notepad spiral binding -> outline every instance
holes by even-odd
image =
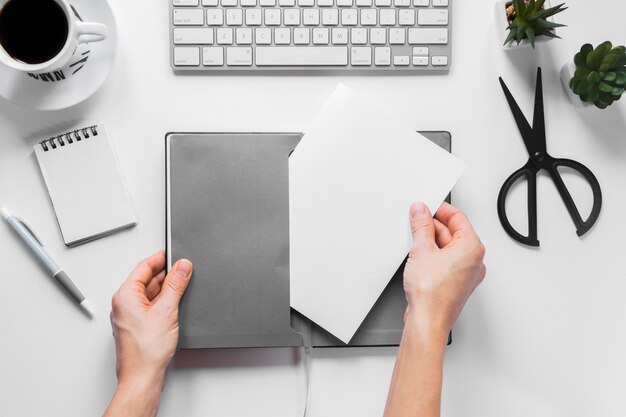
[[[55,149],[60,146],[64,146],[67,144],[71,144],[75,141],[79,141],[90,138],[92,136],[97,136],[98,134],[97,125],[91,125],[74,130],[63,133],[53,137],[47,139],[40,142],[40,144],[45,152],[49,151],[51,149]]]

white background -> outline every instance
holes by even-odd
[[[29,222],[98,310],[94,321],[88,320],[49,279],[5,225],[0,225],[0,257],[4,270],[0,283],[0,416],[95,416],[104,410],[115,388],[114,349],[108,317],[110,298],[136,262],[164,246],[164,134],[170,131],[304,131],[339,81],[376,99],[418,130],[449,130],[453,136],[453,151],[470,166],[453,192],[453,202],[468,213],[487,248],[488,277],[467,305],[455,328],[453,345],[448,348],[445,365],[443,416],[574,417],[626,415],[623,393],[626,382],[626,278],[624,271],[626,148],[626,103],[620,102],[605,111],[575,108],[568,102],[558,78],[558,70],[586,41],[595,44],[608,39],[624,45],[626,2],[573,0],[558,20],[570,26],[559,31],[562,37],[533,51],[503,53],[495,28],[493,0],[456,1],[454,7],[452,71],[444,76],[174,76],[169,66],[168,1],[111,1],[119,27],[119,51],[114,71],[101,90],[84,104],[62,111],[45,113],[23,109],[4,101],[0,102],[0,202]],[[114,139],[138,214],[138,227],[74,249],[64,247],[32,150],[38,139],[70,124],[105,122]],[[160,416],[300,416],[304,402],[304,375],[295,351],[281,349],[179,353],[169,371]],[[555,156],[577,159],[594,171],[603,188],[604,203],[598,224],[581,240],[549,178],[539,178],[539,250],[519,246],[503,232],[496,214],[496,198],[503,180],[528,157],[496,78],[502,74],[524,111],[531,116],[536,65],[543,67],[548,149]],[[396,349],[315,350],[312,362],[310,416],[381,416]],[[579,177],[568,178],[576,196],[590,203]],[[521,219],[522,187],[510,208],[513,217]]]

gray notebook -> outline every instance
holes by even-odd
[[[402,265],[350,343],[346,345],[290,308],[289,295],[289,242],[288,157],[303,135],[299,133],[171,133],[166,136],[166,241],[168,270],[177,258],[189,258],[194,264],[194,273],[189,288],[181,302],[179,317],[180,327],[179,348],[213,348],[299,346],[305,341],[315,346],[363,346],[399,344],[402,331],[402,318],[406,303],[402,286]],[[444,148],[450,151],[450,135],[446,132],[419,132]]]

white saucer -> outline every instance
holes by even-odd
[[[83,21],[89,21],[102,23],[108,26],[108,36],[104,41],[79,45],[71,61],[63,69],[47,74],[35,74],[31,75],[21,72],[0,64],[0,96],[23,107],[40,110],[59,110],[78,104],[94,94],[105,81],[113,66],[117,41],[117,31],[114,16],[107,0],[69,0]]]

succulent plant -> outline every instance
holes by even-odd
[[[518,45],[523,39],[527,38],[531,46],[534,48],[536,36],[544,35],[555,38],[560,38],[554,33],[554,28],[566,26],[547,20],[547,18],[565,10],[564,3],[546,9],[544,6],[545,0],[513,0],[514,16],[507,29],[510,31],[504,43],[505,45],[516,40]]]
[[[574,61],[576,68],[575,73],[569,84],[572,91],[580,97],[582,101],[593,103],[599,108],[604,109],[620,98],[626,87],[626,48],[622,46],[613,47],[610,41],[606,41],[594,49],[591,44],[585,44],[575,56]]]

